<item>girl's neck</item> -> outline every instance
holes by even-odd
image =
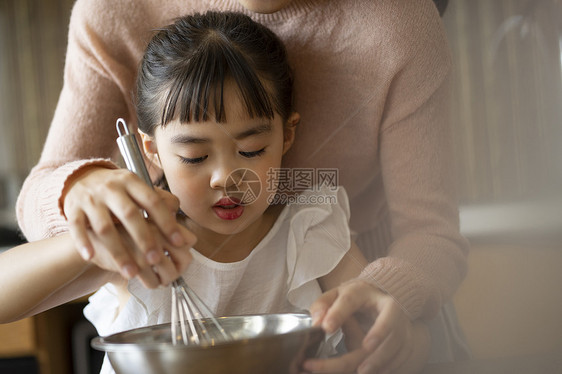
[[[206,257],[214,261],[226,263],[240,261],[246,258],[268,233],[276,221],[284,206],[280,205],[271,205],[264,213],[260,219],[240,233],[228,235],[220,234],[213,232],[202,227],[189,220],[186,221],[186,225],[197,237],[197,242],[193,248]]]

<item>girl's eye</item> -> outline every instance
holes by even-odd
[[[239,150],[239,154],[247,158],[251,158],[259,156],[265,152],[265,147],[259,150],[255,151],[248,152],[240,151]]]
[[[208,156],[199,157],[195,158],[188,158],[179,156],[182,163],[189,164],[196,164],[200,163],[205,160]]]

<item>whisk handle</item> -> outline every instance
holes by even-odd
[[[153,185],[148,172],[135,135],[130,133],[127,125],[124,119],[120,118],[117,121],[116,126],[119,136],[117,142],[119,149],[128,169],[143,179],[149,186],[153,187]]]

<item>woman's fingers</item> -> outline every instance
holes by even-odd
[[[179,199],[174,195],[170,192],[160,188],[156,188],[155,190],[156,192],[164,202],[168,208],[174,215],[178,212],[180,205]]]
[[[383,374],[398,373],[408,373],[419,372],[428,360],[431,341],[429,331],[423,322],[415,322],[404,329],[409,333],[403,337],[396,354],[390,361],[385,364],[380,363],[374,355],[369,356],[359,368],[358,374],[371,373]],[[362,369],[369,367],[370,371],[363,372]]]
[[[99,239],[95,249],[96,251],[103,251],[110,254],[123,276],[128,279],[132,278],[137,275],[141,263],[135,260],[129,248],[127,248],[123,241],[116,225],[111,215],[104,206],[98,206],[91,210],[87,209],[86,213],[90,218],[90,224],[92,229]]]
[[[87,219],[85,215],[81,210],[71,215],[72,219],[69,219],[69,231],[77,249],[82,258],[86,261],[89,261],[93,257],[95,252],[93,246],[88,237],[87,226]]]
[[[137,279],[147,288],[154,288],[160,286],[166,286],[178,277],[187,267],[192,260],[192,256],[190,252],[190,246],[185,245],[178,247],[172,245],[167,240],[153,224],[149,223],[148,230],[161,245],[166,254],[163,252],[161,260],[156,264],[149,264],[142,252],[134,248],[134,243],[131,237],[122,227],[118,230],[122,247],[129,253],[135,263],[139,265],[136,275]],[[100,267],[113,272],[120,272],[120,268],[112,254],[107,251],[97,251],[94,257],[91,261]],[[183,228],[180,231],[186,242],[195,243],[194,236],[187,229]],[[94,245],[100,245],[101,238],[90,230],[90,236]]]
[[[358,338],[360,351],[364,353],[363,358],[358,362],[350,360],[349,355],[342,362],[337,359],[308,361],[309,368],[317,371],[324,370],[328,372],[336,372],[343,367],[343,363],[348,364],[356,363],[353,367],[359,374],[370,373],[380,373],[400,367],[409,359],[413,352],[412,323],[407,315],[397,302],[389,295],[370,284],[361,280],[355,279],[325,293],[314,302],[310,310],[316,324],[321,326],[329,333],[344,325],[344,332],[347,324],[355,318],[368,319],[369,327],[367,334]],[[352,339],[357,342],[357,337]]]
[[[127,183],[127,192],[133,201],[140,207],[146,211],[151,220],[168,240],[168,241],[176,246],[180,246],[185,244],[183,237],[180,232],[179,225],[176,220],[176,213],[179,207],[177,200],[171,193],[158,189],[154,190],[142,182],[138,177],[134,176],[138,183]],[[139,235],[139,239],[143,236]],[[170,208],[174,208],[172,211]]]
[[[338,291],[336,287],[322,294],[318,299],[314,301],[309,309],[312,318],[312,322],[313,326],[322,326],[323,321],[326,313],[331,306],[332,306],[338,295]]]
[[[158,274],[160,283],[159,285],[167,285],[176,280],[191,262],[193,258],[190,251],[190,246],[183,246],[177,247],[167,241],[163,245],[165,249],[166,253],[158,264],[152,266],[153,271]],[[182,233],[187,242],[192,242],[193,234],[183,228],[184,233]]]
[[[124,233],[118,232],[118,240],[120,244],[122,256],[123,252],[130,260],[123,265],[122,261],[118,263],[115,258],[115,254],[105,249],[106,245],[100,236],[91,228],[87,231],[88,237],[94,248],[94,255],[90,260],[92,263],[101,268],[115,273],[119,273],[124,279],[130,279],[138,274],[140,267],[137,266],[137,260]]]
[[[373,353],[371,350],[369,355],[359,367],[358,372],[359,374],[378,373],[382,370],[387,367],[390,362],[397,356],[403,342],[392,338],[392,334],[382,341]]]
[[[159,262],[163,251],[161,244],[155,238],[148,226],[143,210],[138,203],[139,197],[134,198],[127,189],[120,193],[108,194],[105,201],[108,208],[124,227],[131,237],[136,246],[146,257],[147,263],[154,264]],[[158,195],[148,186],[142,184],[140,189],[148,189],[149,195],[154,197],[155,196],[159,199]],[[161,201],[161,208],[164,208],[168,216],[172,217],[165,204]],[[131,178],[129,184],[134,185],[139,182],[138,178]],[[115,191],[123,185],[119,185],[112,189]],[[112,187],[110,183],[107,187]],[[125,187],[130,189],[135,187]],[[150,218],[152,222],[152,216]]]
[[[193,257],[190,250],[196,242],[196,236],[184,227],[180,227],[180,233],[186,243],[185,245],[177,247],[172,244],[166,247],[168,252],[168,256],[171,260],[178,274],[178,275],[184,271],[193,259]]]
[[[161,285],[162,280],[160,274],[150,267],[141,267],[141,268],[137,276],[137,278],[145,288],[153,289]]]
[[[105,204],[101,204],[98,199],[85,191],[81,185],[76,185],[72,195],[69,194],[65,203],[65,211],[69,224],[71,234],[77,241],[76,246],[80,252],[88,252],[90,259],[99,251],[109,254],[113,259],[122,276],[129,279],[135,276],[138,271],[138,266],[129,252],[124,246],[114,221],[109,210]],[[70,198],[80,192],[84,192],[82,199],[78,200]],[[88,236],[88,227],[94,234],[94,239]]]
[[[159,276],[159,285],[166,286],[170,284],[180,276],[182,272],[192,260],[192,257],[189,251],[183,250],[175,250],[177,251],[170,250],[163,260],[157,265],[153,265],[152,268],[153,272]]]
[[[352,280],[335,289],[337,291],[337,295],[326,312],[323,319],[322,326],[329,333],[334,331],[338,328],[354,314],[358,312],[373,314],[372,319],[376,318],[377,311],[374,307],[377,297],[382,293],[366,282],[359,280]],[[329,301],[327,298],[325,301]]]
[[[151,233],[143,211],[147,211],[150,219],[171,242],[178,246],[185,244],[185,240],[179,232],[179,225],[174,216],[178,205],[177,200],[168,193],[155,191],[137,176],[127,170],[92,169],[85,172],[69,187],[64,200],[64,210],[70,225],[70,230],[83,257],[91,258],[95,251],[105,251],[111,255],[124,276],[128,278],[135,276],[142,266],[124,247],[117,231],[117,220],[124,227],[133,241],[135,249],[143,253],[148,264],[157,264],[163,258],[163,248]],[[90,227],[99,238],[95,247],[88,238],[86,232]]]
[[[83,258],[93,260],[99,266],[112,271],[116,271],[128,279],[138,276],[145,286],[152,288],[158,285],[168,283],[179,275],[178,270],[184,270],[191,259],[189,249],[195,242],[195,236],[177,222],[176,215],[179,205],[178,199],[170,193],[159,189],[154,189],[128,170],[91,169],[85,172],[69,187],[64,200],[64,208],[70,227],[70,231]],[[165,250],[172,254],[169,259],[165,254]]]
[[[110,255],[121,270],[123,275],[129,278],[134,276],[138,270],[138,267],[128,251],[124,248],[119,236],[112,213],[107,204],[122,199],[129,199],[124,195],[122,185],[118,182],[125,173],[130,174],[128,171],[97,168],[91,168],[84,172],[69,186],[64,198],[64,211],[68,221],[70,232],[77,241],[76,246],[84,253],[88,253],[89,257],[95,256],[97,251],[105,252],[102,257],[106,257],[106,253]],[[86,237],[86,233],[89,228],[93,231],[95,239]]]
[[[385,369],[386,372],[392,373],[406,362],[407,362],[409,358],[413,353],[414,347],[412,340],[409,339],[404,341],[397,353],[394,357],[388,364]]]
[[[376,349],[383,341],[393,333],[396,336],[402,337],[405,333],[406,325],[411,323],[410,320],[396,301],[390,296],[385,294],[380,296],[377,304],[377,308],[379,313],[373,324],[367,333],[363,343],[366,349],[372,351]]]
[[[364,359],[367,354],[363,349],[358,349],[334,358],[322,359],[312,359],[306,360],[303,364],[303,368],[307,371],[313,373],[335,373],[340,374],[351,373],[355,373],[358,366]]]
[[[145,217],[145,211],[151,220],[168,240],[178,246],[184,244],[183,239],[179,231],[179,226],[175,218],[175,212],[171,211],[168,202],[162,198],[163,194],[158,192],[148,185],[137,176],[130,172],[126,171],[118,176],[105,182],[103,189],[108,191],[103,195],[103,202],[111,212],[125,228],[130,235],[138,249],[145,254],[148,262],[154,264],[160,260],[162,249],[158,242],[150,234]]]
[[[370,354],[368,358],[363,362],[358,371],[360,374],[367,373],[378,373],[384,370],[391,370],[401,365],[409,356],[412,350],[412,340],[411,335],[412,327],[412,323],[400,307],[397,302],[388,295],[384,295],[381,299],[381,309],[380,313],[363,341],[363,346]]]

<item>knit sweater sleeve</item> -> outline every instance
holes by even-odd
[[[385,291],[394,296],[412,318],[434,316],[455,291],[465,275],[468,243],[460,234],[453,168],[453,158],[448,106],[449,101],[451,64],[447,43],[437,15],[425,14],[418,9],[418,13],[397,33],[408,50],[393,77],[388,93],[380,134],[380,157],[384,188],[389,208],[392,240],[387,256],[370,263],[360,276],[374,283]]]
[[[67,223],[62,213],[60,200],[65,186],[76,172],[87,166],[96,165],[109,168],[117,167],[110,157],[117,155],[115,141],[116,135],[115,122],[118,117],[131,118],[132,108],[130,100],[135,71],[126,67],[137,65],[129,62],[133,57],[118,41],[108,40],[107,35],[121,35],[111,28],[109,10],[111,6],[104,9],[103,2],[87,1],[79,1],[74,5],[69,28],[69,36],[64,75],[64,83],[41,157],[25,181],[17,201],[17,218],[21,229],[28,240],[36,240],[66,232]]]

